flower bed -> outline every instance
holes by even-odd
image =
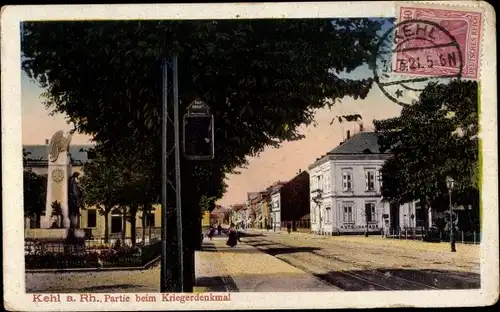
[[[25,255],[25,265],[26,269],[57,269],[80,268],[95,268],[118,267],[138,267],[146,264],[160,255],[161,249],[161,245],[159,241],[150,245],[133,247],[125,245],[106,246],[106,245],[86,247],[79,250],[66,248],[61,244],[37,244],[35,248],[29,248],[29,250]]]

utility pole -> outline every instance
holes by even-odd
[[[160,289],[161,292],[184,292],[183,269],[182,214],[180,162],[180,145],[178,89],[178,71],[177,56],[172,57],[164,59],[162,66],[163,75],[162,94],[162,212],[162,230],[161,234],[162,244],[161,256]],[[175,204],[167,200],[175,192]],[[172,170],[175,178],[174,184],[170,178]],[[170,165],[173,152],[174,156],[174,166]],[[173,121],[171,118],[171,112],[168,111],[173,111]],[[174,142],[173,146],[169,146],[169,142]],[[168,128],[173,128],[173,131],[168,131]]]

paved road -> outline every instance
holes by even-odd
[[[246,237],[242,239],[247,243],[302,270],[322,279],[347,291],[366,290],[386,290],[465,289],[480,288],[480,274],[479,270],[480,254],[480,246],[461,245],[457,247],[458,253],[450,253],[448,245],[427,243],[416,241],[398,241],[373,237],[368,238],[357,236],[328,237],[298,233],[286,234],[288,233],[260,232],[263,236]]]

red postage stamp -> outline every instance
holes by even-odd
[[[395,54],[395,60],[393,64],[393,72],[403,74],[414,74],[422,76],[449,77],[454,76],[471,79],[478,79],[481,53],[481,37],[482,13],[474,10],[464,10],[440,9],[429,7],[407,5],[399,7],[398,17],[400,23],[407,21],[421,21],[428,24],[423,26],[416,25],[416,28],[403,30],[414,34],[411,39],[396,41]],[[419,66],[411,66],[417,62]]]

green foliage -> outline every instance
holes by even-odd
[[[39,175],[28,169],[23,169],[23,191],[24,213],[25,216],[34,216],[39,217],[43,212],[45,208],[46,201],[47,185],[47,175]],[[23,163],[25,167],[27,165],[27,161],[31,160],[30,155],[32,154],[23,149]]]
[[[419,100],[411,106],[404,107],[399,117],[383,120],[375,121],[376,132],[381,135],[379,142],[383,151],[390,150],[393,155],[384,165],[382,169],[383,185],[383,195],[388,199],[402,203],[419,199],[423,199],[429,202],[442,199],[447,196],[446,176],[450,176],[456,180],[455,192],[459,194],[473,194],[472,188],[478,189],[478,112],[478,86],[476,82],[455,80],[447,84],[429,84],[422,93]]]
[[[106,215],[110,212],[112,208],[120,204],[123,200],[123,171],[117,166],[100,154],[96,159],[86,163],[83,169],[83,174],[81,180],[81,184],[84,191],[84,202],[85,206],[95,206],[102,215]]]
[[[299,124],[312,122],[315,109],[328,105],[324,98],[338,99],[346,96],[365,97],[372,84],[371,80],[356,81],[339,78],[334,74],[343,71],[350,72],[370,59],[380,23],[369,19],[330,20],[285,20],[193,21],[30,22],[25,24],[22,45],[23,57],[22,69],[40,85],[47,88],[46,105],[56,112],[65,113],[78,131],[90,134],[108,150],[151,162],[155,173],[152,183],[159,183],[161,123],[161,57],[174,53],[179,54],[179,90],[182,115],[187,104],[196,97],[208,102],[215,117],[216,158],[210,162],[198,163],[182,162],[183,177],[191,196],[221,197],[225,190],[224,180],[225,175],[246,164],[246,157],[259,153],[267,145],[275,146],[286,140],[296,140],[303,137],[296,131]]]
[[[61,216],[62,214],[62,206],[60,202],[56,200],[51,203],[52,213],[51,211],[52,216]]]
[[[35,216],[39,217],[45,209],[46,200],[47,184],[47,175],[39,175],[29,170],[23,170],[23,180],[24,212],[25,216]]]

